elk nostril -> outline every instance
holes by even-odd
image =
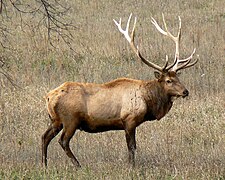
[[[187,96],[189,95],[189,91],[187,89],[183,91],[183,95],[186,96]]]

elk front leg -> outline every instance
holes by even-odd
[[[131,164],[134,168],[135,164],[135,153],[136,147],[135,132],[135,128],[133,129],[125,130],[126,142],[127,142],[128,152],[128,156],[129,164]]]

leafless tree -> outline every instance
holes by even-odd
[[[71,31],[75,29],[75,27],[72,22],[68,20],[68,12],[71,8],[69,6],[65,5],[64,1],[60,0],[32,0],[32,2],[28,1],[26,2],[19,0],[0,0],[0,13],[2,14],[4,13],[6,18],[10,16],[8,11],[10,10],[8,9],[13,7],[15,11],[20,17],[21,23],[26,24],[26,22],[23,18],[23,15],[27,14],[31,16],[37,16],[39,17],[39,21],[37,22],[36,27],[41,26],[39,25],[44,25],[45,28],[48,35],[49,42],[53,47],[54,45],[53,40],[56,36],[58,38],[60,37],[63,42],[67,44],[69,48],[73,48],[71,46],[71,42],[73,37]],[[2,26],[4,27],[0,27],[0,31],[5,32],[3,34],[9,33],[7,29],[7,27]]]
[[[56,42],[61,42],[66,44],[71,51],[75,52],[71,44],[73,38],[72,31],[76,28],[71,21],[69,16],[70,6],[62,0],[31,0],[27,1],[19,0],[0,0],[0,46],[4,49],[8,49],[13,52],[13,47],[9,40],[13,35],[11,30],[7,23],[15,17],[19,18],[22,28],[26,26],[30,26],[28,19],[31,20],[35,19],[34,23],[31,28],[38,29],[43,26],[48,38],[48,42],[50,46],[56,48]],[[5,67],[4,58],[1,58],[0,70],[0,74],[4,75],[12,84],[14,84],[10,76],[4,68]]]

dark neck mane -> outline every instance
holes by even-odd
[[[161,85],[157,80],[153,80],[153,81],[146,82],[145,86],[144,84],[144,89],[145,93],[144,98],[146,102],[148,109],[148,111],[145,118],[147,120],[152,120],[156,119],[158,120],[165,116],[165,115],[171,108],[173,103],[172,102],[171,98],[165,91]]]

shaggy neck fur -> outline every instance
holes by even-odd
[[[171,109],[173,103],[171,98],[164,89],[161,83],[157,80],[153,80],[153,81],[146,82],[144,85],[144,90],[147,91],[147,92],[144,98],[146,102],[148,109],[148,111],[145,118],[147,120],[152,120],[156,119],[159,120]]]

